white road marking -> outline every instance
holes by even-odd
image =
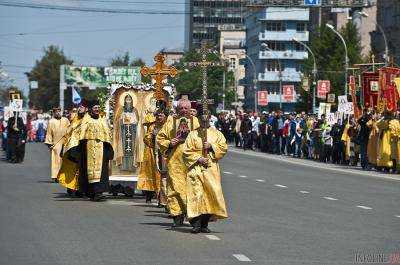
[[[204,236],[210,240],[216,240],[214,241],[222,240],[220,238],[214,235],[206,235]]]
[[[331,197],[323,197],[324,199],[333,201],[337,201],[338,199]]]
[[[248,177],[244,175],[240,175],[237,177],[242,178],[246,178]]]
[[[255,181],[260,182],[266,182],[266,181],[262,179],[258,179]]]
[[[234,257],[238,260],[242,262],[251,262],[251,259],[250,259],[246,256],[242,254],[233,254]]]
[[[310,192],[302,190],[298,192],[301,192],[299,193],[305,194],[309,194]]]
[[[278,184],[275,184],[274,186],[282,188],[287,188],[287,186]]]
[[[106,202],[107,204],[116,205],[126,206],[141,205],[143,204],[144,206],[144,203],[139,203],[131,201],[117,200],[107,200]]]
[[[372,210],[372,208],[370,207],[365,206],[361,205],[359,205],[356,207],[367,210]]]
[[[400,215],[395,215],[395,217],[400,218]]]
[[[225,171],[222,173],[229,175],[233,175],[233,173],[231,172]]]

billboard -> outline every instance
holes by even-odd
[[[258,105],[261,106],[267,106],[268,104],[268,91],[258,91]]]
[[[141,80],[140,67],[106,67],[84,66],[65,66],[65,71],[64,75],[67,86],[89,87],[90,89],[94,89],[100,87],[106,87],[112,83],[121,83],[133,85],[140,84]]]

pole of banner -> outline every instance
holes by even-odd
[[[61,65],[60,68],[60,78],[59,91],[59,95],[60,103],[59,101],[60,108],[63,113],[64,109],[64,98],[65,76],[65,65]]]

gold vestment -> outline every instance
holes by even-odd
[[[212,219],[218,219],[227,218],[227,212],[221,184],[221,179],[220,170],[218,162],[227,152],[227,145],[226,140],[221,132],[214,128],[207,128],[207,142],[211,144],[212,150],[208,154],[209,163],[207,168],[204,167],[197,162],[199,158],[203,156],[202,152],[203,146],[202,139],[199,134],[199,129],[190,133],[186,140],[184,148],[184,158],[187,168],[188,166],[187,189],[187,214],[188,220],[204,214],[208,214],[212,215]]]
[[[156,137],[157,144],[159,145],[160,151],[167,159],[168,176],[167,181],[167,203],[171,216],[177,216],[186,213],[186,188],[187,168],[183,160],[183,143],[179,144],[173,148],[170,147],[171,140],[176,137],[181,118],[182,118],[174,115],[170,115],[167,120]],[[199,123],[196,117],[187,118],[190,131],[199,128]]]

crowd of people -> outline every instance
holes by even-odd
[[[259,113],[255,112],[238,112],[234,115],[227,113],[220,113],[215,123],[216,128],[221,131],[229,142],[246,150],[255,150],[271,154],[291,156],[298,158],[310,159],[326,163],[356,166],[360,166],[365,170],[374,169],[387,172],[398,173],[400,169],[400,150],[399,141],[400,131],[399,112],[394,113],[388,112],[380,114],[373,110],[365,110],[362,116],[357,119],[352,115],[346,115],[329,124],[324,114],[320,116],[303,112],[285,114],[280,111]]]

